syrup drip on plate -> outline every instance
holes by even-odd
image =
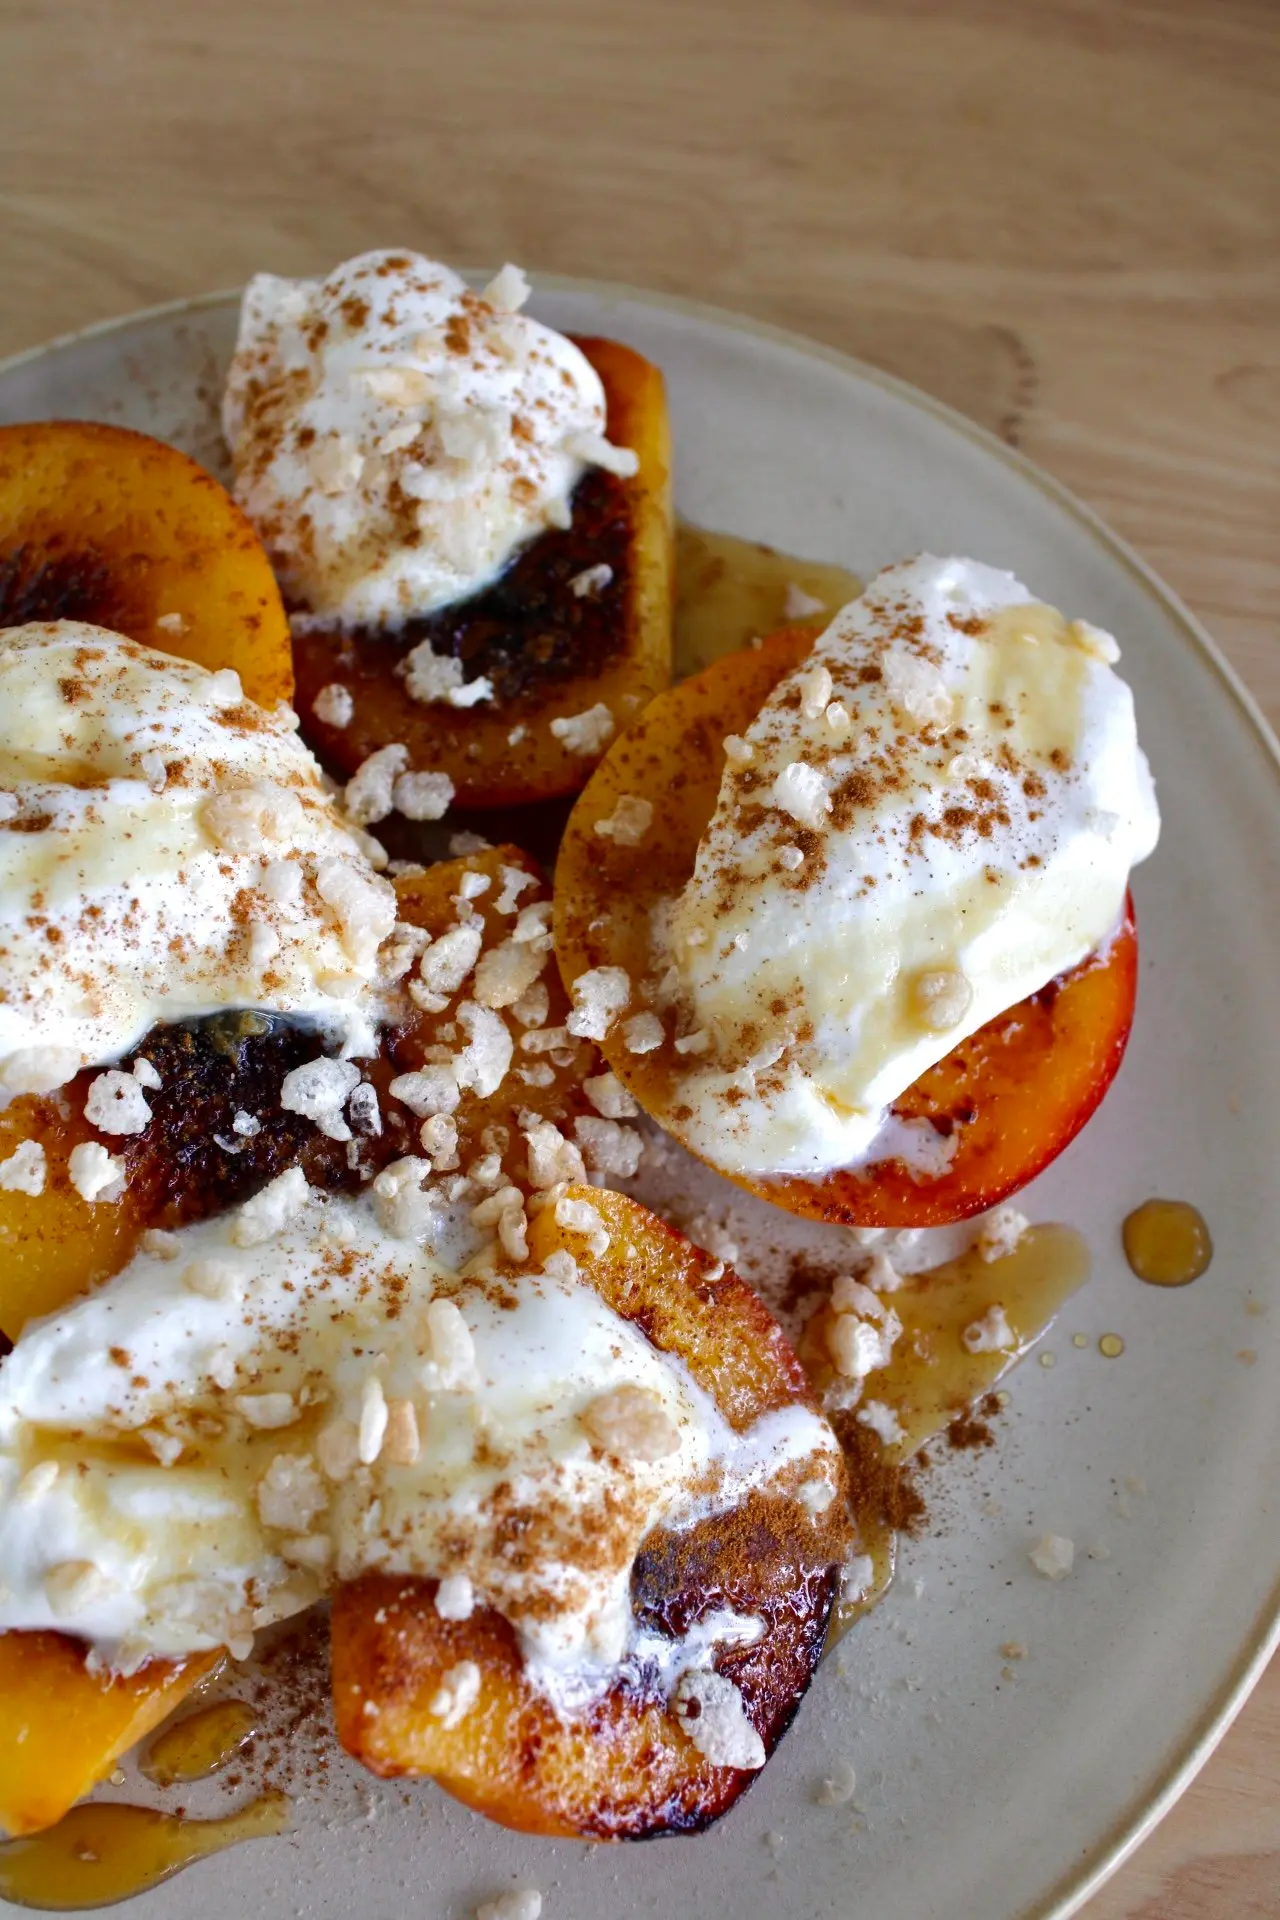
[[[1164,1287],[1179,1287],[1194,1281],[1206,1271],[1213,1257],[1213,1245],[1206,1222],[1198,1210],[1187,1202],[1152,1198],[1129,1214],[1123,1222],[1122,1235],[1126,1257],[1133,1272],[1146,1283]]]
[[[888,1445],[847,1414],[835,1419],[849,1455],[862,1549],[872,1561],[872,1583],[856,1601],[839,1603],[833,1623],[832,1642],[881,1599],[893,1576],[897,1529],[886,1516],[886,1493],[907,1463],[935,1438],[960,1424],[1046,1331],[1062,1306],[1089,1278],[1090,1258],[1083,1236],[1063,1225],[1040,1225],[1027,1230],[1013,1251],[989,1263],[972,1251],[930,1270],[904,1277],[901,1287],[885,1299],[904,1326],[889,1364],[864,1382],[863,1401],[880,1401],[895,1414],[902,1437]],[[995,1306],[1003,1308],[1013,1344],[996,1351],[970,1352],[962,1336]],[[806,1332],[801,1351],[823,1387],[833,1377],[817,1358],[829,1309],[821,1309]]]
[[[676,596],[674,615],[674,672],[677,679],[689,676],[715,659],[748,646],[751,641],[805,618],[814,621],[815,634],[839,608],[862,592],[862,584],[855,575],[837,565],[795,558],[765,545],[679,521],[675,540]],[[789,590],[793,586],[820,604],[805,614],[787,613]]]
[[[219,1700],[165,1726],[150,1744],[141,1768],[147,1779],[162,1787],[205,1779],[217,1773],[239,1753],[255,1732],[258,1717],[249,1703],[236,1699]]]
[[[1042,1336],[1062,1306],[1089,1278],[1090,1258],[1083,1236],[1066,1226],[1047,1224],[1030,1228],[1011,1252],[991,1262],[971,1251],[936,1268],[908,1277],[888,1301],[904,1325],[889,1364],[868,1382],[867,1397],[886,1402],[895,1412],[904,1435],[889,1452],[904,1461],[989,1392]],[[994,1306],[1002,1307],[1014,1344],[998,1351],[969,1352],[962,1335]]]
[[[17,1905],[44,1910],[83,1910],[115,1903],[152,1888],[194,1862],[242,1841],[285,1833],[290,1823],[291,1803],[287,1795],[272,1790],[224,1817],[199,1821],[124,1803],[80,1803],[51,1829],[0,1844],[0,1897]]]

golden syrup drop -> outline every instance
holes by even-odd
[[[1088,1337],[1081,1333],[1077,1333],[1072,1336],[1072,1345],[1077,1349],[1086,1349],[1089,1343]]]
[[[1051,1352],[1044,1352],[1039,1357],[1039,1364],[1042,1369],[1052,1369],[1056,1363],[1055,1355]]]
[[[1099,1350],[1104,1357],[1113,1358],[1121,1356],[1125,1350],[1125,1343],[1121,1336],[1108,1332],[1099,1338],[1098,1345]]]
[[[77,1805],[54,1826],[40,1833],[0,1843],[0,1897],[17,1905],[46,1910],[79,1910],[114,1904],[155,1886],[194,1862],[243,1841],[284,1833],[289,1826],[291,1803],[287,1795],[272,1790],[233,1813],[217,1819],[192,1820],[133,1805],[114,1803]]]
[[[241,1750],[255,1730],[257,1716],[249,1704],[236,1698],[215,1702],[166,1726],[151,1743],[141,1766],[142,1773],[156,1785],[163,1787],[205,1779],[219,1771]]]
[[[1123,1222],[1122,1235],[1125,1254],[1132,1271],[1147,1284],[1178,1288],[1195,1280],[1207,1270],[1214,1254],[1207,1223],[1197,1209],[1189,1203],[1152,1198],[1129,1214]]]
[[[871,1612],[888,1591],[894,1576],[897,1554],[897,1535],[889,1528],[864,1519],[859,1522],[861,1551],[871,1559],[872,1573],[869,1584],[857,1599],[838,1598],[832,1613],[824,1652],[829,1652],[857,1622]]]
[[[812,616],[816,631],[842,606],[862,592],[858,577],[836,565],[794,558],[765,545],[678,522],[675,541],[676,593],[674,616],[674,674],[677,679],[690,675],[724,654],[744,648],[753,640],[797,621],[786,613],[788,590],[793,584],[822,604]]]

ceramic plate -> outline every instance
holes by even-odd
[[[542,1890],[546,1920],[642,1915],[903,1920],[1064,1920],[1170,1804],[1238,1708],[1280,1634],[1280,1398],[1275,1385],[1280,1349],[1280,1025],[1274,1014],[1280,931],[1280,760],[1250,700],[1179,604],[1097,520],[1019,457],[921,394],[808,343],[696,308],[577,284],[543,283],[535,307],[558,328],[620,336],[664,368],[673,404],[680,509],[695,520],[866,572],[919,548],[973,555],[1016,571],[1042,596],[1117,633],[1161,794],[1165,836],[1135,884],[1144,946],[1138,1021],[1122,1074],[1098,1116],[1023,1202],[1032,1216],[1074,1223],[1092,1243],[1095,1275],[1044,1342],[1056,1364],[1019,1369],[995,1450],[932,1475],[932,1530],[907,1544],[890,1598],[826,1662],[773,1766],[712,1833],[653,1846],[593,1849],[508,1835],[426,1787],[382,1786],[337,1760],[324,1787],[301,1785],[293,1834],[232,1850],[139,1899],[133,1920],[187,1920],[216,1908],[223,1920],[470,1915],[479,1899],[518,1885]],[[0,368],[0,420],[72,415],[125,423],[171,440],[218,468],[217,397],[234,330],[235,300],[218,297],[84,334]],[[1192,1199],[1208,1217],[1218,1252],[1206,1278],[1179,1292],[1141,1286],[1127,1271],[1118,1240],[1122,1215],[1153,1192]],[[1077,1542],[1076,1571],[1053,1585],[1028,1566],[1027,1547],[1047,1529]],[[853,1762],[860,1786],[852,1806],[818,1805],[814,1788],[837,1758]],[[1120,1359],[1099,1353],[1103,1333],[1122,1336]],[[1007,1641],[1027,1648],[1015,1667],[1001,1659]]]

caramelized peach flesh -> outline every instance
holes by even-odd
[[[14,1837],[34,1832],[53,1824],[108,1774],[117,1760],[165,1718],[222,1657],[219,1653],[194,1656],[184,1661],[152,1661],[130,1678],[87,1672],[82,1644],[56,1633],[0,1634],[0,1831]]]
[[[670,679],[671,666],[672,527],[669,431],[663,377],[648,361],[615,341],[579,339],[605,386],[610,439],[637,452],[640,470],[627,481],[595,468],[587,471],[574,495],[572,527],[542,534],[524,550],[498,580],[469,600],[408,625],[396,636],[301,630],[293,640],[298,704],[305,736],[333,769],[347,777],[374,751],[393,742],[406,745],[413,766],[450,775],[459,807],[493,807],[570,795],[582,786],[603,749],[577,753],[550,728],[603,702],[619,732]],[[467,678],[488,675],[498,698],[469,708],[414,702],[406,692],[402,661],[422,641],[462,661]],[[354,718],[342,728],[323,723],[312,710],[317,693],[333,682],[347,687],[354,701]],[[611,568],[611,579],[600,589],[576,594],[571,582],[598,564]]]
[[[234,668],[247,696],[268,707],[293,695],[288,621],[268,558],[252,526],[219,483],[194,461],[166,444],[131,430],[88,422],[54,421],[0,427],[0,626],[66,618],[96,624],[212,669]]]
[[[334,1702],[339,1736],[346,1748],[378,1775],[428,1774],[457,1798],[510,1828],[547,1835],[592,1840],[635,1838],[705,1827],[728,1808],[755,1776],[707,1761],[671,1713],[656,1675],[616,1679],[589,1706],[559,1715],[527,1677],[513,1631],[497,1614],[481,1609],[465,1621],[442,1620],[434,1608],[435,1582],[378,1575],[343,1586],[335,1597],[332,1624]],[[678,1533],[650,1534],[632,1573],[632,1605],[638,1623],[676,1640],[713,1609],[727,1607],[762,1619],[765,1631],[753,1646],[719,1650],[713,1664],[737,1686],[767,1753],[772,1751],[794,1714],[820,1655],[849,1529],[842,1499],[816,1519],[797,1500],[774,1492],[754,1494],[737,1512]],[[793,1403],[812,1404],[807,1378],[776,1324],[745,1285],[634,1201],[617,1194],[586,1188],[572,1191],[598,1208],[611,1239],[605,1255],[586,1260],[581,1238],[567,1240],[548,1209],[534,1218],[529,1234],[533,1263],[568,1245],[588,1280],[618,1313],[639,1323],[655,1346],[678,1355],[736,1429]],[[466,1659],[479,1667],[477,1703],[451,1728],[431,1712],[431,1702],[448,1670]]]
[[[1137,939],[1131,901],[1110,945],[981,1029],[918,1080],[892,1107],[901,1118],[926,1121],[955,1145],[946,1171],[930,1179],[891,1159],[860,1170],[772,1180],[741,1178],[737,1183],[801,1216],[864,1226],[938,1226],[980,1213],[1019,1190],[1066,1147],[1098,1105],[1120,1065],[1131,1026],[1136,995]],[[654,974],[649,928],[655,907],[682,891],[719,795],[725,734],[744,733],[779,680],[803,660],[814,642],[810,629],[785,629],[756,650],[727,656],[661,696],[612,748],[575,805],[561,845],[555,884],[557,953],[567,983],[592,967],[622,967],[636,986]],[[660,1049],[632,1054],[615,1024],[601,1051],[647,1112],[680,1139],[680,1061],[669,1033]],[[651,800],[654,816],[640,847],[622,847],[594,832],[625,794]]]
[[[311,1183],[327,1189],[358,1187],[362,1176],[347,1166],[346,1149],[279,1105],[284,1075],[316,1054],[316,1040],[305,1028],[251,1012],[154,1029],[120,1064],[128,1068],[144,1056],[158,1071],[162,1085],[148,1095],[154,1119],[144,1134],[101,1136],[84,1117],[87,1090],[98,1069],[88,1069],[53,1096],[22,1095],[0,1114],[0,1162],[31,1138],[44,1147],[48,1178],[42,1194],[0,1190],[0,1333],[15,1339],[28,1319],[55,1311],[70,1298],[123,1267],[146,1227],[173,1228],[237,1204],[291,1165],[302,1165]],[[570,1004],[550,954],[537,977],[546,988],[547,1008],[530,1048],[521,1044],[528,1030],[512,1012],[501,1013],[514,1038],[513,1066],[493,1096],[467,1090],[455,1115],[463,1164],[487,1150],[481,1136],[496,1127],[505,1179],[523,1177],[518,1112],[533,1113],[570,1133],[575,1118],[593,1112],[581,1083],[603,1067],[592,1044],[562,1034]],[[457,923],[463,887],[485,885],[469,904],[482,931],[480,959],[510,938],[520,913],[548,897],[544,880],[524,854],[510,845],[432,866],[421,875],[397,880],[400,919],[437,937]],[[474,988],[474,969],[434,1013],[409,1001],[404,1019],[385,1031],[381,1056],[366,1067],[380,1098],[383,1131],[361,1145],[366,1167],[422,1151],[416,1119],[387,1091],[395,1076],[420,1068]],[[120,1200],[85,1203],[68,1178],[70,1151],[83,1141],[98,1141],[124,1162],[128,1178]],[[261,1129],[250,1141],[236,1136],[232,1118],[241,1110],[259,1119]],[[560,1033],[563,1044],[549,1050],[536,1040],[541,1033]]]

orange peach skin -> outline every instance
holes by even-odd
[[[1110,947],[981,1029],[914,1084],[893,1107],[904,1118],[926,1119],[959,1140],[947,1170],[933,1179],[917,1177],[900,1161],[883,1162],[864,1172],[839,1171],[819,1178],[739,1179],[737,1183],[801,1216],[864,1226],[924,1226],[951,1223],[982,1212],[1021,1188],[1064,1149],[1096,1108],[1119,1067],[1131,1026],[1136,995],[1137,941],[1131,901]],[[773,635],[760,650],[728,655],[658,698],[606,757],[572,810],[555,874],[557,956],[567,985],[588,968],[618,965],[637,983],[653,971],[649,932],[654,905],[678,893],[687,881],[719,791],[725,733],[744,733],[779,680],[803,660],[814,643],[811,628],[793,628]],[[646,1111],[680,1138],[679,1060],[670,1042],[646,1056],[629,1053],[616,1029],[600,1050]],[[644,795],[654,803],[654,820],[640,849],[619,848],[593,831],[624,793]]]
[[[162,442],[124,428],[72,420],[0,427],[0,626],[65,618],[91,622],[212,669],[234,667],[248,696],[266,706],[291,699],[293,682],[287,618],[267,555],[249,521],[215,479],[190,458]]]
[[[148,1223],[135,1206],[127,1189],[119,1202],[88,1205],[70,1183],[66,1165],[73,1146],[101,1138],[83,1117],[84,1091],[79,1097],[22,1095],[0,1114],[0,1159],[8,1159],[23,1140],[35,1139],[45,1148],[47,1161],[46,1186],[38,1196],[0,1190],[0,1333],[15,1340],[28,1320],[54,1312],[89,1286],[119,1270],[131,1256],[137,1237]]]
[[[602,1841],[703,1828],[731,1805],[754,1776],[707,1762],[670,1715],[660,1689],[614,1686],[591,1706],[561,1719],[527,1680],[513,1632],[499,1616],[482,1610],[464,1622],[442,1620],[434,1610],[434,1582],[379,1574],[340,1588],[333,1607],[333,1684],[338,1733],[345,1747],[378,1775],[429,1774],[452,1795],[510,1828],[554,1836]],[[648,1623],[676,1634],[713,1607],[727,1606],[764,1618],[767,1631],[753,1647],[720,1653],[715,1664],[737,1684],[768,1752],[788,1726],[821,1652],[835,1584],[834,1566],[849,1548],[843,1500],[816,1521],[796,1501],[757,1495],[740,1513],[676,1534],[655,1533],[645,1544],[632,1579],[633,1606]],[[679,1355],[736,1429],[795,1401],[812,1404],[806,1376],[774,1321],[746,1286],[635,1202],[615,1193],[581,1189],[603,1217],[612,1239],[607,1254],[595,1261],[544,1212],[531,1223],[530,1254],[535,1266],[558,1247],[569,1246],[583,1273],[616,1311],[638,1322],[655,1345]],[[472,1660],[482,1674],[478,1701],[455,1728],[446,1729],[429,1705],[448,1668]]]
[[[299,707],[308,739],[336,770],[349,776],[368,754],[392,742],[407,746],[413,766],[444,772],[454,781],[458,807],[505,806],[577,792],[598,758],[570,752],[550,731],[550,722],[605,702],[620,728],[669,682],[671,669],[672,531],[670,435],[663,378],[659,370],[630,349],[604,338],[576,341],[600,374],[606,391],[609,437],[638,453],[639,472],[627,485],[632,508],[631,589],[624,646],[602,673],[542,679],[529,694],[494,708],[479,706],[464,710],[412,702],[392,669],[397,653],[374,638],[353,641],[335,632],[302,632],[293,641]],[[355,715],[345,728],[326,726],[314,717],[311,704],[322,686],[333,681],[347,685],[355,698]]]

